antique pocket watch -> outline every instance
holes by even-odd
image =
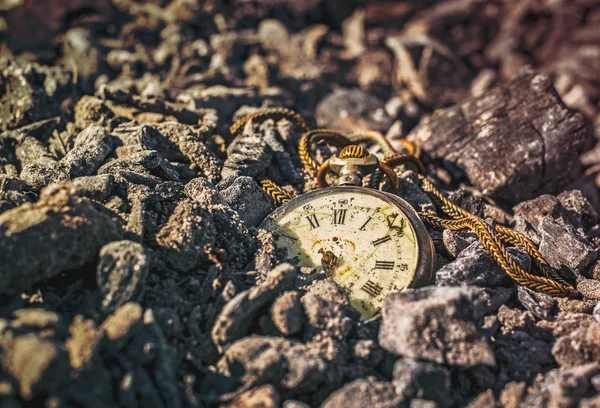
[[[375,155],[366,155],[361,146],[351,145],[341,150],[339,157],[333,157],[323,164],[318,177],[322,185],[327,169],[339,174],[338,186],[315,190],[295,198],[278,208],[265,219],[260,227],[273,233],[276,247],[286,251],[286,260],[298,266],[314,267],[325,272],[348,293],[351,304],[360,311],[363,318],[368,319],[379,312],[385,298],[389,293],[428,284],[432,277],[434,261],[434,246],[425,226],[415,210],[404,200],[393,194],[362,186],[362,177],[382,166]],[[386,174],[397,184],[395,173],[386,168]]]
[[[580,297],[579,292],[550,266],[530,239],[516,231],[501,225],[492,225],[448,200],[423,174],[424,170],[418,158],[420,153],[418,147],[407,141],[405,153],[396,152],[380,133],[368,131],[346,136],[330,129],[311,129],[300,115],[286,108],[267,108],[241,118],[229,128],[234,137],[253,121],[262,122],[269,119],[285,119],[293,123],[304,133],[298,144],[298,154],[306,170],[316,171],[319,189],[294,198],[271,180],[264,178],[258,180],[265,192],[282,205],[266,218],[260,227],[273,233],[276,247],[285,252],[287,260],[298,266],[315,267],[325,272],[348,293],[351,303],[367,319],[378,313],[386,296],[392,292],[426,285],[432,279],[434,262],[434,246],[423,222],[436,229],[448,229],[455,232],[470,231],[475,234],[501,269],[516,282],[530,289],[555,296]],[[378,190],[383,175],[387,176],[387,185],[390,192],[398,191],[398,177],[392,168],[403,163],[412,163],[418,171],[417,178],[421,188],[436,204],[443,216],[426,212],[417,212],[405,201],[396,195]],[[321,140],[340,148],[339,155],[331,157],[318,166],[310,154],[310,143]],[[530,255],[533,266],[531,271],[525,270],[513,260],[505,247],[506,243],[520,247]],[[358,144],[364,142],[377,142],[386,157],[381,161]],[[329,187],[326,181],[328,172],[337,173],[337,187]],[[363,177],[370,175],[369,186],[374,188],[363,187]]]

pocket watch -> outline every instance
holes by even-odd
[[[384,167],[373,154],[366,155],[361,146],[351,145],[341,150],[339,156],[334,156],[323,163],[317,177],[320,185],[324,184],[325,176],[328,170],[338,174],[338,186],[321,188],[296,197],[278,208],[265,219],[260,227],[273,233],[276,248],[283,250],[287,260],[300,267],[313,267],[324,272],[346,291],[353,306],[360,311],[363,319],[368,319],[378,314],[386,296],[390,293],[429,284],[433,273],[434,259],[434,246],[422,220],[414,209],[403,199],[390,193],[361,186],[363,177],[379,168],[387,175],[393,185],[397,187],[398,180],[392,169]]]

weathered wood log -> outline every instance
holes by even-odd
[[[429,120],[418,125],[407,137],[411,140],[417,142],[434,158],[448,161],[462,170],[476,188],[507,204],[513,204],[546,193],[556,193],[575,180],[582,172],[579,155],[593,143],[588,124],[582,115],[565,107],[548,78],[527,68],[521,71],[517,77],[492,89],[482,96],[434,113]]]

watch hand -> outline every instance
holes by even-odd
[[[333,269],[337,264],[338,259],[336,255],[331,251],[327,250],[323,250],[321,247],[318,252],[321,256],[321,263],[325,272],[330,276],[332,275]]]

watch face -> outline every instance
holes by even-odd
[[[265,220],[261,227],[274,233],[276,247],[286,250],[288,261],[298,266],[315,267],[324,271],[346,290],[353,306],[359,310],[365,319],[378,313],[387,294],[413,286],[417,282],[428,281],[432,266],[432,246],[431,241],[422,223],[412,208],[396,197],[377,191],[359,187],[334,187],[308,193],[293,200],[278,209]]]

